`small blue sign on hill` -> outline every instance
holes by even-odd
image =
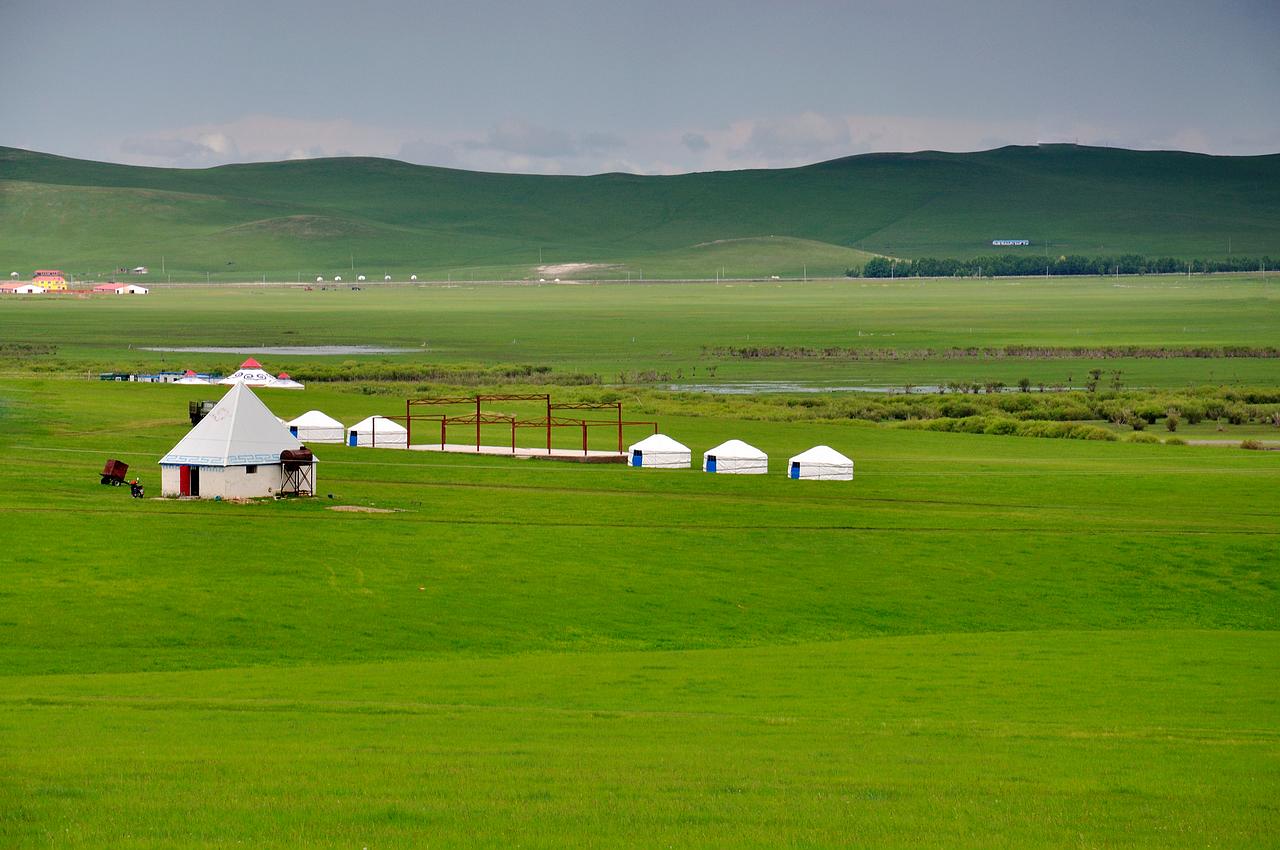
[[[994,246],[1026,246],[1030,245],[1030,240],[1024,239],[995,239],[990,243]]]

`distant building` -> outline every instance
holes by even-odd
[[[46,291],[43,287],[30,283],[6,282],[0,284],[0,294],[33,295],[38,294],[42,294]]]
[[[53,290],[64,291],[68,289],[68,285],[62,272],[58,270],[37,270],[34,275],[31,283],[46,290]]]
[[[144,275],[149,274],[149,269],[145,266],[139,266],[132,269],[132,273],[135,274]]]
[[[115,282],[110,282],[95,286],[92,291],[95,293],[99,293],[123,295],[144,295],[149,293],[149,289],[132,283],[127,284]]]
[[[994,246],[1030,246],[1030,240],[1024,239],[995,239],[990,243]]]

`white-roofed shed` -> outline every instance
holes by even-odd
[[[310,410],[285,423],[290,432],[304,443],[342,443],[344,439],[345,428],[341,422],[318,410]]]
[[[379,415],[373,415],[347,428],[347,445],[357,447],[407,448],[407,430],[395,421]]]
[[[768,457],[764,452],[740,440],[733,439],[725,442],[705,452],[703,456],[703,471],[714,473],[741,474],[766,474],[768,470]]]
[[[691,452],[690,448],[663,434],[655,434],[630,446],[628,452],[628,464],[633,467],[655,469],[688,469],[691,464]]]
[[[854,472],[854,464],[851,459],[826,445],[819,445],[790,458],[787,469],[787,477],[797,480],[852,480]]]

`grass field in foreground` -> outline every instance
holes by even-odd
[[[1260,847],[1280,830],[1280,711],[1277,571],[1279,454],[912,432],[860,425],[734,421],[732,414],[664,420],[663,430],[700,449],[734,435],[768,450],[776,473],[744,478],[319,446],[321,500],[243,504],[137,500],[95,481],[103,458],[127,459],[155,492],[155,460],[183,434],[186,392],[172,387],[11,378],[0,392],[0,843],[7,847],[92,847],[681,846]],[[786,481],[779,472],[786,455],[824,441],[858,461],[852,484]],[[301,394],[264,393],[272,407],[374,408],[385,400],[312,387]],[[331,504],[374,505],[396,513],[338,514]]]
[[[4,363],[6,371],[25,371],[52,360],[60,371],[194,367],[232,372],[244,356],[145,352],[139,346],[201,345],[254,347],[333,344],[404,346],[413,351],[359,360],[415,365],[524,364],[598,375],[607,383],[646,371],[686,383],[770,380],[877,386],[995,380],[1082,386],[1089,368],[1122,369],[1126,386],[1176,387],[1192,383],[1280,384],[1280,360],[1247,358],[1042,359],[912,358],[914,350],[1018,345],[1075,348],[1134,345],[1180,349],[1275,345],[1280,338],[1280,278],[1232,275],[1186,278],[973,281],[963,280],[725,284],[402,287],[304,291],[296,288],[158,288],[149,296],[0,298],[0,338],[6,342],[55,345],[55,355]],[[847,348],[876,354],[873,359],[746,359],[706,354],[718,347]],[[310,362],[338,363],[356,358],[344,355],[326,358],[265,356],[267,367],[299,372]]]

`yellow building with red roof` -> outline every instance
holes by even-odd
[[[64,291],[68,289],[68,285],[62,272],[58,270],[37,270],[34,275],[31,283],[47,290],[57,290]]]

